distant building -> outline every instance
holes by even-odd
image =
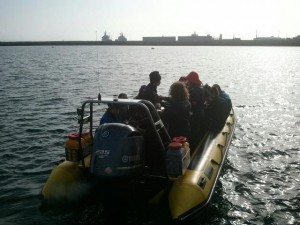
[[[265,41],[280,40],[283,38],[277,37],[272,36],[270,37],[258,37],[254,38],[254,40]]]
[[[163,37],[143,37],[143,43],[148,44],[175,44],[176,42],[176,37],[174,36],[170,36],[166,37],[162,36]]]
[[[212,36],[208,34],[207,36],[198,36],[198,34],[196,33],[191,34],[193,35],[187,36],[178,36],[178,43],[183,44],[195,44],[200,43],[213,41],[214,40]]]
[[[297,36],[292,39],[296,39],[300,40],[300,35]]]
[[[113,41],[109,38],[111,37],[105,33],[107,32],[105,30],[104,36],[102,38],[102,42],[106,42]]]
[[[126,42],[127,40],[127,38],[122,34],[124,33],[120,33],[120,36],[118,37],[119,38],[114,41],[121,42]]]

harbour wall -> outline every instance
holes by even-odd
[[[178,41],[162,42],[140,41],[125,41],[127,42],[109,41],[106,42],[102,41],[30,41],[4,42],[0,42],[0,46],[45,46],[68,45],[101,45],[124,46],[300,46],[300,38],[294,39],[267,40],[241,40],[237,39],[237,40],[233,39],[213,40],[208,40],[193,42],[182,42]]]

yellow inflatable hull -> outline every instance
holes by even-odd
[[[87,170],[90,164],[90,155],[85,158],[85,164],[86,168],[83,168],[82,163],[78,162],[64,161],[57,166],[53,169],[44,186],[41,191],[40,196],[44,201],[50,202],[54,202],[64,200],[74,200],[88,191],[89,185],[87,181]]]
[[[235,127],[236,119],[232,110],[223,129],[217,136],[210,137],[209,135],[202,143],[201,142],[192,156],[190,165],[184,174],[175,181],[169,193],[169,207],[173,219],[178,220],[183,220],[200,211],[209,201],[211,197],[227,153]]]
[[[217,136],[208,135],[202,141],[193,153],[190,164],[183,175],[176,178],[171,178],[173,183],[168,194],[169,207],[173,220],[183,220],[199,212],[209,201],[212,195],[228,151],[235,127],[236,122],[236,118],[232,110],[223,129]],[[84,160],[85,167],[82,166],[82,162],[76,162],[64,161],[54,168],[49,177],[41,192],[42,199],[48,202],[66,200],[74,200],[88,192],[90,183],[88,181],[91,157],[89,154]],[[165,191],[162,189],[159,195]]]

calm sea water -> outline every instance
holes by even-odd
[[[236,130],[223,171],[211,204],[202,215],[197,217],[188,224],[300,224],[300,168],[299,164],[300,148],[300,48],[270,47],[165,47],[101,46],[47,46],[43,47],[0,47],[0,140],[1,146],[0,157],[1,161],[0,174],[0,224],[107,224],[109,221],[103,217],[103,208],[98,201],[88,200],[81,204],[42,211],[37,196],[54,166],[64,157],[64,144],[67,133],[77,130],[76,109],[86,98],[95,98],[100,90],[103,97],[124,92],[130,97],[135,96],[140,86],[148,83],[148,74],[155,69],[163,73],[161,86],[157,89],[160,95],[167,95],[169,86],[181,76],[193,70],[199,72],[202,82],[212,84],[217,83],[230,94],[238,119]],[[167,210],[144,207],[137,209],[132,204],[124,207],[122,224],[167,224]]]

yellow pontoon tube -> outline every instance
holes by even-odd
[[[174,182],[169,194],[169,207],[173,219],[178,220],[184,220],[200,211],[210,200],[214,191],[216,184],[226,157],[236,124],[236,118],[232,110],[222,131],[216,135],[208,134],[204,140],[197,148],[192,157],[188,168],[185,173]]]

